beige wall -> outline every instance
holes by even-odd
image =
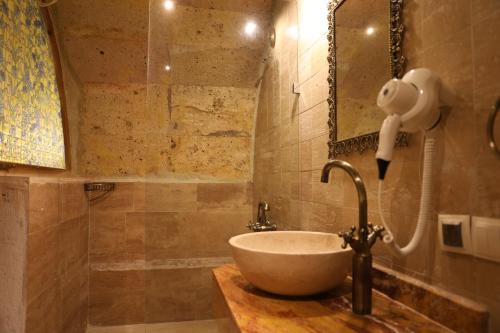
[[[85,102],[80,118],[80,165],[83,175],[97,177],[145,177],[161,179],[195,181],[206,179],[222,181],[249,180],[250,176],[253,121],[255,110],[255,88],[217,87],[213,86],[157,85],[150,85],[138,84],[103,84],[85,84]]]
[[[0,331],[4,332],[21,333],[25,333],[26,301],[24,289],[26,257],[26,241],[28,229],[28,178],[6,177],[0,177],[0,267],[2,274],[0,274],[0,308]]]
[[[88,234],[89,230],[88,205],[83,189],[83,183],[79,181],[69,181],[59,182],[51,180],[36,180],[32,178],[29,185],[29,229],[27,243],[25,293],[27,297],[27,312],[26,333],[64,332],[85,333],[87,324],[88,294]]]
[[[241,30],[249,16],[265,27],[271,1],[222,1],[209,5],[203,2],[177,2],[175,10],[168,12],[163,7],[163,1],[120,1],[84,3],[74,0],[57,3],[54,7],[64,46],[71,67],[83,84],[83,101],[79,120],[78,167],[81,175],[96,177],[157,177],[162,179],[195,181],[208,179],[218,181],[250,180],[251,176],[253,122],[256,102],[255,86],[260,74],[261,58],[267,44],[267,34],[262,30],[254,40],[241,36]],[[171,72],[164,71],[167,63],[173,68]]]
[[[297,40],[290,36],[289,28],[297,25],[297,14],[295,2],[283,2],[278,6],[274,7],[273,12],[276,34],[276,44],[271,54],[271,60],[265,68],[263,79],[261,83],[256,122],[254,156],[254,202],[265,199],[271,206],[271,214],[275,220],[279,221],[281,228],[299,228],[298,204],[300,175],[298,171],[299,155],[299,98],[292,93],[292,84],[297,81],[297,54],[298,45]]]
[[[78,172],[89,179],[115,181],[118,185],[114,192],[91,204],[89,249],[90,263],[90,292],[89,323],[95,325],[120,325],[132,323],[190,320],[211,318],[210,294],[211,268],[229,260],[227,241],[232,235],[241,233],[250,219],[252,146],[253,126],[256,104],[256,90],[263,44],[266,40],[263,34],[255,41],[241,39],[241,29],[249,14],[262,21],[272,1],[222,1],[210,4],[203,2],[177,2],[175,11],[168,13],[161,6],[163,1],[151,1],[151,11],[148,7],[149,1],[93,1],[85,3],[76,0],[58,1],[55,9],[71,67],[82,83],[83,91],[78,127]],[[170,59],[173,70],[168,74],[163,68]]]
[[[2,236],[0,243],[1,252],[0,261],[2,268],[0,292],[2,299],[0,328],[2,332],[37,333],[54,333],[63,332],[84,333],[87,325],[88,287],[88,207],[81,182],[61,182],[51,179],[39,179],[24,177],[2,177],[0,192],[2,202],[0,209]]]
[[[89,323],[93,325],[117,325],[203,319],[211,318],[211,269],[229,261],[230,254],[227,242],[229,238],[245,231],[244,226],[250,219],[251,184],[245,183],[205,184],[183,183],[128,183],[122,182],[117,184],[116,191],[92,204],[90,212],[90,294]]]
[[[83,190],[83,181],[77,177],[76,158],[77,151],[79,114],[82,95],[81,85],[69,66],[64,48],[60,48],[68,117],[69,137],[65,144],[69,146],[67,160],[69,164],[67,170],[55,170],[22,166],[0,171],[3,180],[0,189],[3,202],[0,206],[2,221],[1,225],[3,238],[0,242],[0,266],[6,280],[0,281],[3,305],[0,309],[0,332],[85,332],[86,322],[88,273],[87,258],[88,226],[87,202]]]
[[[498,1],[440,1],[412,0],[405,2],[405,23],[407,28],[404,52],[409,58],[408,69],[423,66],[430,68],[438,73],[455,98],[440,128],[435,173],[435,209],[427,236],[414,254],[404,259],[392,258],[379,243],[374,249],[378,261],[435,285],[486,303],[492,314],[492,331],[500,328],[500,304],[497,278],[500,274],[500,265],[484,260],[440,252],[435,235],[437,213],[466,214],[481,216],[500,216],[500,202],[498,161],[487,148],[484,136],[487,116],[500,88],[496,79],[500,75],[498,37],[500,7]],[[290,24],[290,14],[293,8],[284,11],[274,20],[278,33],[274,71],[268,71],[269,82],[264,81],[259,101],[255,149],[254,200],[262,199],[270,201],[272,215],[281,228],[332,231],[343,230],[357,221],[357,196],[351,181],[339,171],[333,171],[330,184],[320,184],[320,170],[327,159],[328,121],[327,46],[327,1],[301,1],[297,2],[300,35],[298,45],[298,74],[301,91],[298,106],[289,88],[292,69],[288,55],[294,47],[294,41],[285,42],[286,36],[282,27]],[[397,150],[387,178],[385,201],[386,215],[399,242],[403,245],[411,237],[418,213],[421,136],[412,135],[409,148]],[[360,172],[367,187],[369,202],[369,221],[380,223],[375,205],[377,177],[373,151],[338,157],[352,163]]]

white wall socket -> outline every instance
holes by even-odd
[[[498,262],[500,262],[500,219],[481,217],[472,217],[472,244],[474,256]]]
[[[441,250],[446,251],[453,252],[472,255],[473,253],[471,235],[471,230],[470,215],[457,215],[439,214],[438,219],[438,232]]]

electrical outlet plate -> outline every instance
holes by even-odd
[[[472,244],[474,256],[485,259],[500,262],[500,219],[481,217],[472,217]]]
[[[471,230],[470,215],[456,215],[440,214],[438,217],[438,233],[441,250],[451,252],[472,255],[473,253],[471,235]]]

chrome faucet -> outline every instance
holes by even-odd
[[[277,230],[277,225],[271,222],[266,215],[266,211],[270,211],[270,207],[268,203],[264,201],[265,202],[259,202],[258,206],[257,221],[256,223],[248,223],[247,228],[254,232],[265,231],[273,231]]]
[[[330,160],[323,168],[321,176],[321,182],[328,183],[331,168],[339,168],[347,172],[352,179],[356,187],[358,194],[359,216],[358,230],[356,235],[356,227],[352,226],[350,231],[338,233],[339,237],[342,237],[344,241],[341,248],[346,248],[348,243],[354,251],[352,263],[352,275],[353,279],[352,290],[352,308],[354,313],[361,314],[370,314],[372,307],[372,277],[371,273],[372,267],[372,258],[371,249],[377,238],[382,238],[383,227],[379,226],[375,226],[367,222],[367,199],[365,187],[361,177],[354,167],[345,161],[337,160]]]

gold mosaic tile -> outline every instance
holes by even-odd
[[[36,0],[0,0],[0,158],[1,162],[65,169],[65,161],[64,138],[63,132],[60,101],[54,66],[47,32]]]

